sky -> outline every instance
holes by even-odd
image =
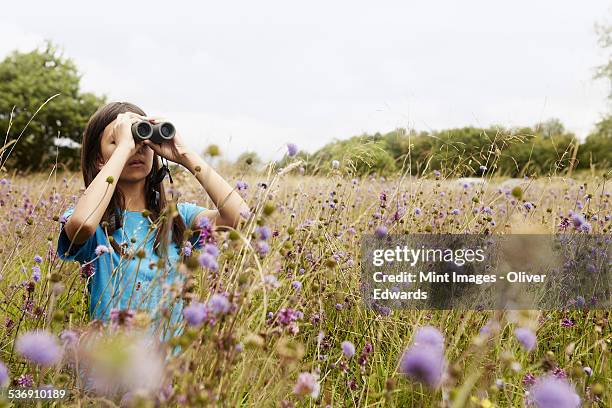
[[[255,151],[265,160],[282,158],[289,141],[310,153],[335,139],[343,139],[363,133],[387,132],[399,127],[428,131],[452,127],[501,125],[506,126],[532,125],[556,116],[582,139],[609,109],[607,82],[593,79],[595,68],[606,61],[607,54],[598,47],[595,24],[612,22],[612,9],[608,1],[517,0],[510,2],[484,0],[376,1],[250,1],[125,1],[83,2],[56,0],[49,2],[23,0],[4,4],[0,12],[0,59],[13,50],[31,51],[48,39],[61,47],[65,56],[74,60],[82,75],[81,90],[106,95],[109,100],[130,101],[142,107],[148,115],[166,117],[193,149],[200,152],[210,143],[219,145],[226,158],[233,159],[245,151]]]

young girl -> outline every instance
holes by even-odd
[[[132,124],[141,120],[160,122],[160,118],[149,117],[138,107],[129,103],[112,102],[102,107],[90,118],[83,135],[81,158],[81,166],[86,190],[73,208],[69,208],[60,220],[62,224],[58,241],[58,253],[62,259],[79,261],[84,271],[89,271],[87,285],[90,296],[90,318],[106,321],[112,318],[122,321],[138,310],[145,310],[152,319],[167,316],[173,324],[180,321],[182,302],[173,300],[169,290],[182,280],[174,265],[182,256],[181,248],[200,248],[197,230],[208,222],[221,226],[236,227],[242,212],[248,212],[248,207],[239,194],[198,155],[186,146],[178,133],[170,140],[158,145],[148,140],[136,142],[131,131]],[[193,203],[177,203],[176,212],[167,211],[167,201],[163,184],[160,180],[160,157],[182,165],[193,174],[219,210],[208,210]],[[183,249],[184,255],[189,255],[189,249]],[[186,236],[186,230],[196,231]]]

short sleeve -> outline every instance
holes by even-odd
[[[177,204],[177,208],[179,212],[183,218],[188,228],[190,228],[195,217],[201,212],[206,210],[206,208],[200,206],[194,203],[185,202]]]
[[[96,243],[96,235],[95,233],[86,241],[80,244],[72,244],[64,229],[64,225],[70,216],[75,211],[72,207],[65,211],[60,219],[60,233],[57,246],[57,252],[60,258],[66,260],[76,260],[80,262],[87,262],[94,258],[91,255],[95,253]]]

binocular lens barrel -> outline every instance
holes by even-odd
[[[175,134],[175,127],[169,122],[164,122],[153,124],[147,121],[140,121],[132,124],[132,132],[133,136],[137,141],[150,139],[154,143],[160,144],[173,138]]]

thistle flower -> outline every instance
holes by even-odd
[[[226,314],[230,311],[231,305],[227,297],[221,294],[213,294],[209,300],[207,304],[207,309],[216,315],[221,315]]]
[[[267,226],[261,226],[256,229],[257,234],[259,235],[260,239],[264,241],[270,238],[272,234],[272,233],[271,229]]]
[[[39,266],[37,265],[36,265],[32,267],[32,281],[33,279],[36,283],[37,282],[40,280],[41,276],[41,271]]]
[[[528,404],[540,408],[575,408],[579,407],[581,402],[580,398],[576,393],[574,386],[570,384],[567,380],[548,375],[548,376],[538,378],[533,385],[529,388]]]
[[[294,387],[293,392],[297,395],[302,397],[308,395],[315,399],[319,396],[320,390],[320,385],[315,375],[307,372],[304,372],[299,374],[297,381]]]
[[[351,358],[355,353],[355,346],[349,341],[343,341],[341,344],[341,348],[343,352],[343,353],[347,358]]]
[[[207,317],[207,310],[204,304],[197,302],[192,302],[189,306],[183,309],[183,315],[189,326],[199,326]]]
[[[109,249],[107,246],[103,245],[98,245],[95,250],[96,257],[97,256],[99,256],[104,253],[109,253]]]
[[[298,148],[296,144],[292,143],[288,143],[287,146],[287,155],[290,157],[292,157],[296,155],[298,151]]]
[[[209,269],[213,271],[217,271],[218,269],[218,265],[216,260],[214,256],[209,253],[206,252],[201,254],[198,258],[199,264],[203,267]]]
[[[35,255],[34,258],[34,262],[39,264],[43,262],[43,258],[39,255]]]
[[[530,351],[535,347],[537,343],[537,339],[535,334],[531,330],[527,328],[519,327],[514,330],[514,334],[521,345],[525,350]]]
[[[418,329],[415,334],[413,342],[415,346],[426,345],[434,347],[441,349],[444,349],[444,337],[440,331],[436,328],[432,326],[423,326]]]
[[[415,381],[422,383],[431,388],[436,388],[441,384],[446,364],[444,354],[439,348],[430,346],[418,346],[414,345],[406,350],[401,357],[399,369],[401,373]]]
[[[59,345],[55,337],[49,332],[45,330],[25,332],[16,340],[16,349],[18,353],[28,360],[35,364],[43,366],[51,366],[59,362],[62,356],[62,349]]]
[[[387,235],[388,231],[386,227],[383,225],[381,225],[377,227],[375,231],[375,235],[379,238],[383,238]]]

